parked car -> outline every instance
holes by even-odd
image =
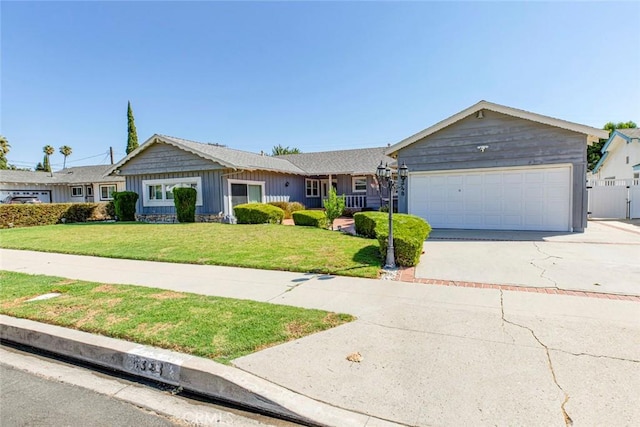
[[[2,203],[7,204],[35,204],[42,203],[37,197],[29,196],[9,196],[3,200]]]

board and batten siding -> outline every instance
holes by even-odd
[[[196,207],[196,214],[217,214],[223,211],[219,188],[223,170],[211,170],[207,171],[166,173],[142,175],[136,175],[126,176],[126,190],[136,192],[139,196],[136,207],[137,214],[171,214],[175,213],[175,206],[143,206],[143,195],[145,190],[143,186],[142,182],[146,180],[182,178],[200,177],[202,181],[202,195],[203,205]]]
[[[290,202],[297,202],[304,203],[305,193],[305,179],[303,176],[265,171],[243,171],[235,172],[231,170],[226,170],[224,176],[223,189],[225,214],[230,214],[230,204],[229,181],[245,181],[260,182],[264,183],[265,203],[281,201]]]
[[[120,167],[120,176],[135,175],[141,175],[182,172],[193,172],[207,170],[225,169],[224,167],[209,160],[194,154],[165,143],[158,142],[152,145]]]
[[[574,231],[583,231],[587,224],[586,159],[587,135],[483,109],[484,118],[478,119],[474,114],[399,150],[398,155],[398,164],[405,163],[411,172],[428,171],[460,170],[505,167],[523,167],[550,164],[572,164],[572,226]],[[407,197],[400,196],[400,212],[407,212]],[[487,146],[483,153],[478,147]]]

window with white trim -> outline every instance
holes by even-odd
[[[320,191],[319,180],[315,179],[307,179],[305,180],[306,190],[306,197],[310,198],[313,197],[320,197]]]
[[[113,200],[113,195],[116,191],[116,185],[101,185],[100,188],[100,199],[103,200]]]
[[[264,185],[266,184],[262,181],[257,181],[235,180],[229,179],[229,192],[231,199],[231,209],[240,204],[253,203],[262,203],[265,198]]]
[[[201,177],[189,177],[187,178],[174,178],[147,180],[142,181],[143,194],[142,201],[144,207],[167,206],[175,206],[173,192],[174,188],[181,187],[193,188],[196,189],[196,206],[203,206],[202,193],[202,184]]]
[[[352,191],[355,193],[367,192],[367,178],[364,176],[358,176],[356,177],[352,177]]]
[[[81,186],[80,186],[71,187],[72,198],[73,197],[82,197],[83,195],[83,187]]]

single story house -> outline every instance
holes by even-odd
[[[398,164],[406,164],[409,170],[407,192],[399,197],[399,211],[425,217],[434,228],[563,231],[583,232],[587,225],[586,150],[588,144],[609,136],[607,131],[485,101],[480,102],[401,141],[386,150],[386,154],[397,159]]]
[[[111,170],[111,165],[96,165],[94,166],[83,166],[67,168],[56,172],[27,171],[15,170],[0,170],[0,200],[4,200],[8,196],[16,195],[36,197],[44,203],[94,202],[109,201],[113,199],[113,192],[125,190],[125,178],[116,176],[107,176],[106,173]]]
[[[611,135],[601,150],[602,155],[595,167],[592,174],[592,178],[601,179],[636,180],[640,179],[640,129],[635,128],[631,129],[616,129]]]
[[[303,203],[308,208],[320,208],[331,186],[346,197],[347,206],[356,209],[381,207],[381,200],[375,177],[376,168],[380,162],[387,163],[395,161],[383,153],[387,147],[359,149],[277,156],[270,156],[233,149],[217,144],[195,142],[179,138],[155,134],[110,169],[110,174],[126,179],[126,188],[139,194],[137,209],[139,219],[149,221],[174,221],[175,211],[172,189],[176,186],[189,186],[197,190],[196,214],[199,220],[205,221],[218,219],[222,215],[233,215],[233,207],[239,204],[253,202],[295,201]]]

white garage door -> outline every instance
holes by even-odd
[[[425,218],[433,228],[451,228],[474,229],[559,231],[570,231],[571,193],[571,166],[546,168],[491,169],[425,173],[418,172],[410,174],[408,186],[408,209],[409,213]]]

